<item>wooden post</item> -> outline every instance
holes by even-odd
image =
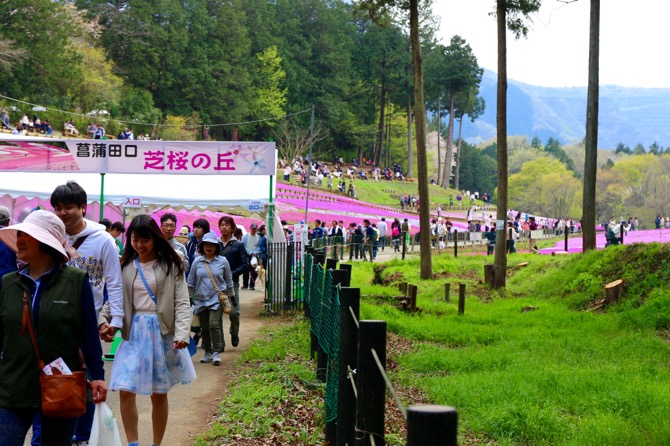
[[[411,313],[416,312],[416,302],[417,298],[418,288],[416,285],[410,285],[409,288],[409,310]]]
[[[566,228],[564,228],[564,249],[567,253],[568,251],[568,237],[569,239],[568,229]]]
[[[610,304],[618,301],[621,296],[623,292],[623,280],[620,279],[615,281],[611,282],[605,286],[605,303]]]
[[[337,265],[338,261],[337,259],[329,258],[327,259],[326,260],[326,265],[325,269],[327,270],[330,269],[334,270],[337,269]]]
[[[349,275],[349,279],[351,278],[352,270],[352,264],[340,264],[339,269],[348,271]]]
[[[406,282],[401,282],[399,285],[399,290],[402,294],[402,296],[407,296],[408,294],[408,283]]]
[[[624,229],[623,224],[620,223],[619,228],[620,226],[620,244],[624,244]]]
[[[386,391],[386,384],[370,350],[375,349],[381,363],[385,369],[386,359],[386,321],[378,320],[366,320],[360,321],[359,330],[359,342],[357,362],[357,392],[356,429],[367,434],[357,435],[355,446],[367,446],[371,444],[368,436],[373,435],[376,444],[381,445],[385,444],[384,427]]]
[[[326,256],[325,252],[319,249],[315,250],[314,258],[314,262],[322,266],[324,266],[326,258]]]
[[[452,233],[453,234],[454,242],[454,257],[458,257],[458,240],[457,231],[455,228]]]
[[[458,308],[458,312],[459,316],[464,314],[465,304],[465,297],[466,285],[460,282],[459,287],[459,297]]]
[[[350,284],[350,278],[349,271],[342,269],[337,270],[332,270],[332,282],[333,286],[338,285],[338,284],[342,287],[348,287]]]
[[[458,415],[455,408],[446,406],[428,405],[421,406],[410,406],[407,411],[407,446],[457,446],[457,435]]]
[[[405,260],[406,250],[406,232],[403,231],[401,234],[402,250],[402,260]]]
[[[488,286],[493,287],[495,284],[495,265],[493,264],[485,264],[484,267],[484,272],[485,282]]]
[[[444,299],[446,303],[450,302],[450,283],[445,283],[444,286]]]
[[[330,304],[334,304],[334,298],[336,295],[338,284],[341,288],[346,281],[348,286],[349,279],[349,273],[345,270],[331,270],[332,276],[333,300]],[[337,417],[335,420],[327,421],[325,427],[325,443],[335,445],[337,437]],[[340,315],[341,317],[342,307],[340,304]],[[326,358],[330,360],[335,358]],[[339,354],[337,359],[339,362]],[[337,378],[339,381],[339,373]],[[328,366],[328,361],[325,365]],[[340,296],[340,303],[341,301],[341,294]],[[346,309],[348,310],[348,305]]]
[[[352,316],[352,310],[357,320],[359,318],[360,302],[360,288],[342,288],[340,296],[340,343],[338,377],[338,396],[336,445],[341,446],[355,444],[356,434],[356,399],[355,390],[349,377],[348,370],[357,370],[358,340],[358,328]]]

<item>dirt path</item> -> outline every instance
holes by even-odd
[[[240,343],[237,348],[233,348],[230,342],[228,318],[224,316],[224,332],[226,340],[226,350],[221,356],[221,365],[203,364],[199,362],[204,353],[200,347],[193,359],[198,379],[189,385],[179,385],[172,388],[169,394],[169,421],[163,442],[163,446],[185,446],[191,444],[194,436],[208,429],[208,423],[217,412],[219,400],[223,390],[228,385],[227,372],[233,367],[236,360],[257,334],[263,322],[260,317],[263,307],[263,291],[256,291],[241,290],[241,302]],[[137,402],[139,415],[140,445],[152,445],[151,413],[151,405],[149,397],[137,396]],[[110,392],[107,401],[117,418],[123,444],[126,444],[120,414],[118,392]],[[109,381],[112,362],[107,362],[105,366],[107,381]]]

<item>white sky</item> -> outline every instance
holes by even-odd
[[[670,88],[670,63],[663,50],[670,40],[667,30],[667,21],[670,16],[670,0],[601,0],[600,61],[600,84],[630,87],[649,87]],[[528,37],[517,41],[508,33],[508,78],[538,86],[559,87],[586,86],[588,81],[588,35],[590,0],[580,0],[566,5],[556,0],[543,0],[542,8],[533,18]],[[495,17],[487,15],[495,8],[495,0],[434,0],[432,11],[441,18],[439,31],[444,46],[448,45],[452,36],[458,34],[468,42],[478,59],[480,67],[497,72],[497,45]]]

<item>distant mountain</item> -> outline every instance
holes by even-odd
[[[544,144],[549,137],[557,138],[564,146],[584,139],[587,91],[586,87],[564,88],[551,88],[534,86],[508,79],[508,136],[527,136],[529,140],[538,135]],[[601,86],[600,90],[598,147],[612,150],[620,141],[632,148],[640,142],[647,149],[655,141],[662,147],[670,146],[670,89],[648,88],[627,88],[615,86]],[[463,138],[472,143],[478,143],[495,137],[497,73],[485,70],[479,92],[486,102],[486,111],[474,124],[466,119],[463,123]]]

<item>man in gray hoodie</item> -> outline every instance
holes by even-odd
[[[102,325],[100,331],[100,335],[103,340],[111,341],[116,333],[123,325],[123,295],[121,277],[121,268],[117,248],[113,237],[105,231],[105,226],[90,220],[85,219],[87,207],[87,195],[84,189],[74,181],[70,181],[66,184],[56,187],[50,198],[55,213],[64,223],[68,237],[68,243],[77,250],[80,258],[69,260],[68,265],[74,266],[88,273],[94,299],[96,312],[99,313],[105,301],[109,301],[111,316],[111,323]],[[75,441],[83,442],[89,440],[93,418],[95,405],[88,403],[86,414],[79,418],[75,435]]]

